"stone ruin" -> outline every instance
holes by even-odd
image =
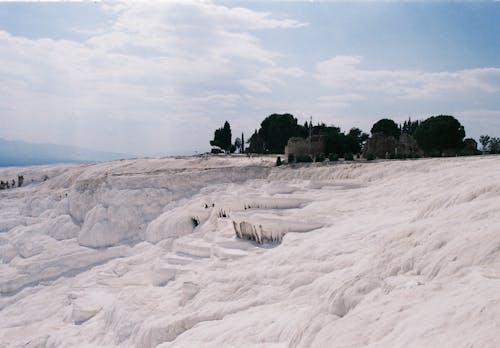
[[[319,154],[325,153],[326,147],[326,137],[323,135],[313,135],[310,140],[309,138],[305,139],[300,137],[293,137],[289,139],[287,144],[285,148],[285,159],[291,154],[295,156],[310,155],[314,157]]]
[[[424,154],[418,146],[414,137],[408,134],[404,133],[400,135],[399,140],[392,136],[387,136],[382,133],[376,133],[368,139],[363,149],[363,156],[366,157],[369,153],[379,158],[385,158],[390,156],[405,155],[416,154],[420,155]]]

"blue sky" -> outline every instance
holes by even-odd
[[[225,1],[209,2],[184,1],[178,2],[122,3],[118,2],[56,3],[0,3],[0,93],[0,121],[0,138],[76,145],[95,149],[144,155],[161,154],[189,154],[206,151],[214,130],[229,120],[235,136],[245,132],[247,138],[266,116],[275,112],[291,112],[303,122],[309,118],[348,129],[357,126],[367,132],[379,118],[388,117],[400,122],[409,117],[417,119],[439,114],[453,114],[464,124],[468,136],[476,138],[481,134],[500,135],[500,2],[402,2],[307,2]]]

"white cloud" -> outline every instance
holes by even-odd
[[[360,94],[352,93],[348,93],[344,94],[332,95],[322,96],[318,97],[318,101],[320,108],[325,109],[344,109],[350,107],[353,103],[357,102],[361,102],[367,99],[364,95]]]
[[[144,3],[131,2],[112,4],[107,7],[110,12],[121,13],[120,18],[115,24],[115,28],[119,30],[128,30],[134,32],[150,31],[150,29],[157,29],[186,28],[193,27],[190,23],[200,24],[207,28],[221,28],[225,30],[252,30],[282,28],[299,28],[309,24],[287,18],[279,19],[273,18],[271,12],[262,12],[240,7],[228,7],[215,4],[210,1],[182,0],[184,1],[149,1],[145,7]],[[192,20],[188,22],[184,21],[188,16]]]
[[[34,141],[69,143],[106,150],[137,153],[177,152],[185,150],[206,149],[215,129],[226,119],[231,122],[234,134],[254,130],[265,116],[275,112],[292,112],[302,121],[312,115],[315,120],[340,125],[346,129],[356,125],[368,129],[377,118],[432,113],[449,113],[470,108],[495,109],[497,104],[491,100],[500,92],[500,68],[480,68],[455,71],[431,72],[398,69],[394,70],[366,69],[361,56],[336,56],[311,67],[316,70],[310,73],[285,62],[298,58],[307,67],[307,57],[289,57],[286,52],[277,52],[259,40],[259,32],[267,30],[287,30],[290,35],[307,24],[273,14],[205,2],[183,1],[179,2],[146,2],[103,3],[99,5],[109,10],[111,22],[94,30],[87,28],[85,32],[86,41],[54,40],[49,38],[35,40],[0,32],[0,81],[0,116],[10,126],[0,128],[0,136]]]
[[[467,137],[471,137],[478,139],[480,135],[487,134],[491,136],[498,137],[500,136],[500,110],[486,109],[469,109],[456,111],[453,114],[457,116],[466,129]]]
[[[374,92],[392,95],[402,99],[418,99],[437,98],[452,94],[473,92],[496,93],[500,91],[500,68],[478,68],[461,70],[449,72],[427,72],[415,70],[372,70],[360,68],[362,57],[358,56],[336,56],[328,60],[323,61],[317,64],[316,78],[325,86],[341,89],[347,89],[353,91]]]
[[[14,36],[6,32],[0,32],[0,54],[3,60],[0,66],[1,90],[0,109],[5,110],[4,117],[18,120],[7,128],[2,128],[0,136],[30,140],[69,143],[109,150],[136,152],[157,152],[159,147],[168,152],[183,151],[188,143],[194,148],[206,147],[211,133],[223,116],[229,114],[245,116],[241,111],[249,102],[248,94],[270,92],[275,88],[285,86],[287,79],[302,76],[302,70],[292,66],[280,66],[275,59],[281,54],[264,48],[251,31],[261,30],[298,28],[307,24],[290,19],[276,19],[269,13],[240,8],[231,8],[207,2],[184,1],[178,2],[118,3],[104,6],[117,17],[108,29],[87,32],[92,35],[86,42],[46,39],[37,40]],[[117,133],[133,126],[138,134],[144,133],[145,137],[159,139],[155,144],[131,144],[125,137],[119,138],[113,134],[105,135],[104,129],[114,123]],[[195,121],[198,127],[181,140],[182,127],[191,127]],[[74,132],[57,129],[65,127],[75,128]]]

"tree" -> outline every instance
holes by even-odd
[[[415,132],[419,124],[419,121],[412,121],[410,117],[407,122],[406,120],[401,128],[401,133],[405,133],[411,135],[413,135]]]
[[[216,129],[214,133],[214,139],[210,141],[210,145],[212,146],[216,146],[221,147],[221,133],[222,129],[220,128],[218,129]]]
[[[311,127],[311,134],[314,135],[321,135],[326,134],[328,128],[325,123],[319,123],[315,126],[310,125]],[[307,129],[307,136],[309,136],[309,129]]]
[[[221,146],[223,149],[228,150],[230,149],[232,142],[232,137],[230,125],[228,121],[227,120],[224,124],[222,132],[222,140],[221,138],[222,144],[224,146]]]
[[[339,155],[346,152],[346,138],[345,134],[341,131],[339,127],[332,126],[327,128],[325,135],[326,135],[326,147],[325,152],[328,154],[335,154]]]
[[[480,142],[482,146],[483,152],[487,150],[490,140],[491,139],[489,135],[481,135],[479,139]]]
[[[215,130],[214,134],[214,138],[211,142],[210,140],[210,145],[215,146],[217,146],[227,151],[231,151],[231,138],[232,138],[230,125],[228,121],[225,121],[224,126],[221,128]]]
[[[325,152],[327,155],[332,154],[357,153],[361,152],[362,145],[368,138],[368,134],[364,133],[358,128],[352,128],[347,135],[343,133],[339,127],[331,126],[327,126],[323,123],[313,127],[313,135],[321,135],[325,137]]]
[[[305,124],[306,125],[297,125],[297,131],[295,136],[301,137],[303,138],[307,138],[309,137],[310,129],[309,130],[310,125],[307,124],[307,120]]]
[[[264,143],[259,134],[257,130],[256,129],[252,136],[248,139],[247,143],[249,144],[247,150],[252,153],[263,153],[264,151]]]
[[[476,155],[478,154],[477,147],[477,141],[471,138],[467,138],[463,140],[463,147],[461,151],[461,155],[469,156]]]
[[[500,152],[500,138],[492,137],[489,141],[488,145],[488,149],[489,153],[494,154],[499,154]]]
[[[240,152],[243,153],[245,152],[245,144],[244,135],[242,131],[241,140],[241,148]]]
[[[500,153],[500,138],[492,137],[488,135],[481,135],[479,139],[480,142],[482,146],[483,152],[488,152],[492,154],[496,154]]]
[[[361,152],[362,146],[364,142],[369,138],[368,134],[364,133],[358,128],[351,128],[345,139],[346,142],[345,151],[351,153],[357,154]]]
[[[392,136],[397,139],[398,139],[401,132],[398,126],[394,121],[390,119],[385,118],[378,121],[372,126],[371,133],[373,135],[377,133],[381,133],[386,136]]]
[[[433,116],[421,122],[416,131],[415,132],[415,138],[420,148],[424,150],[427,154],[436,155],[442,155],[445,150],[458,152],[463,146],[463,140],[465,136],[465,132],[464,128],[457,119],[449,115],[441,115],[437,116]]]
[[[285,114],[273,114],[265,118],[262,122],[258,134],[263,143],[264,150],[273,153],[284,153],[284,150],[289,138],[294,136],[298,136],[300,132],[297,120],[293,115],[287,113]]]

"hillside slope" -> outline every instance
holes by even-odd
[[[212,157],[125,160],[91,165],[66,165],[0,169],[1,179],[24,174],[26,187],[0,191],[0,342],[7,347],[194,347],[500,347],[500,156],[483,157],[285,167],[273,167],[274,158]],[[263,244],[235,238],[235,231],[263,239]]]
[[[106,161],[136,157],[127,154],[107,152],[92,150],[75,146],[38,143],[32,143],[21,141],[11,141],[0,138],[0,167],[7,166],[21,166],[60,163],[76,163],[85,162]]]

